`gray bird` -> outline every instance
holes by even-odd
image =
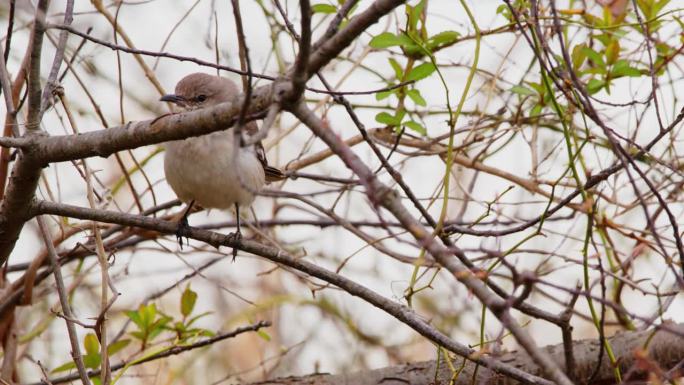
[[[188,204],[178,229],[177,237],[182,248],[182,239],[179,234],[187,225],[187,215],[194,204],[207,208],[228,209],[234,207],[236,211],[237,234],[240,235],[239,216],[239,207],[247,207],[254,201],[255,195],[267,181],[283,180],[284,176],[281,170],[268,166],[261,143],[243,148],[236,142],[233,130],[214,132],[206,135],[168,142],[164,144],[166,150],[164,168],[167,181],[180,200]],[[159,100],[174,103],[186,111],[204,108],[231,101],[240,93],[236,84],[229,79],[202,73],[194,73],[186,76],[177,83],[174,94],[165,95]],[[245,125],[245,132],[252,135],[259,130],[256,123],[252,121]]]

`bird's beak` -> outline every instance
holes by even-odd
[[[174,94],[169,94],[162,96],[159,100],[165,102],[170,102],[175,104],[183,106],[185,103],[186,105],[186,100],[184,97]]]

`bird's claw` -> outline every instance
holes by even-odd
[[[181,250],[183,250],[183,233],[188,230],[189,230],[190,227],[187,218],[188,217],[184,215],[179,221],[178,224],[175,235],[176,235],[176,238]],[[189,240],[186,236],[186,242],[189,246]]]
[[[241,242],[242,236],[240,229],[238,228],[236,232],[232,234],[233,241],[237,243]],[[235,246],[234,245],[232,252],[232,260],[234,263],[237,256],[238,248]]]

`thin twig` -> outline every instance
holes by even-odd
[[[62,309],[65,316],[65,321],[72,350],[71,354],[78,371],[82,384],[87,385],[91,384],[87,374],[81,353],[78,337],[74,324],[70,319],[75,318],[70,306],[67,292],[65,288],[63,279],[60,268],[56,251],[53,245],[52,238],[42,216],[37,216],[37,220],[43,240],[48,252],[49,260],[51,264]]]

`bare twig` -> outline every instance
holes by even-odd
[[[81,353],[78,337],[74,324],[69,320],[75,318],[70,306],[67,292],[66,291],[60,268],[56,251],[54,248],[52,239],[46,224],[42,216],[38,216],[37,219],[41,234],[48,252],[48,256],[52,267],[54,276],[61,305],[64,315],[72,351],[71,354],[78,371],[82,384],[87,385],[91,384],[87,374]]]
[[[62,30],[59,35],[58,43],[56,46],[56,50],[51,69],[47,79],[46,85],[43,90],[41,102],[41,114],[45,112],[49,106],[49,102],[55,89],[59,86],[58,81],[59,72],[63,59],[69,35],[68,31]],[[63,25],[70,26],[73,20],[73,14],[74,0],[67,0],[66,7],[64,14]]]

